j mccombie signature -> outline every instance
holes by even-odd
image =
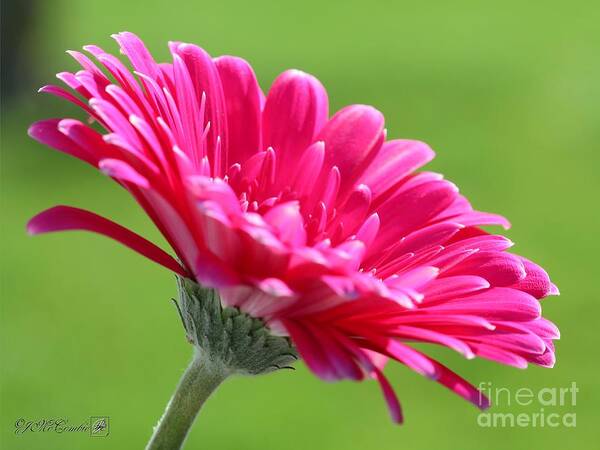
[[[33,419],[25,418],[20,418],[15,421],[15,428],[14,433],[17,435],[23,435],[31,433],[54,433],[58,434],[69,433],[84,433],[93,436],[108,436],[108,417],[103,417],[93,416],[79,422],[71,422],[67,417],[57,417]]]

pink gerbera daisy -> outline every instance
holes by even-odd
[[[133,232],[89,211],[60,205],[36,215],[27,226],[31,234],[63,230],[88,230],[111,237],[179,275],[183,291],[186,285],[218,293],[222,308],[232,308],[261,322],[270,335],[288,337],[311,371],[324,380],[377,378],[395,421],[403,420],[399,404],[381,369],[390,358],[441,384],[483,409],[489,404],[477,389],[447,368],[406,343],[415,342],[436,343],[450,348],[469,358],[477,356],[521,368],[531,363],[551,368],[555,362],[553,340],[560,336],[557,327],[541,316],[540,299],[559,292],[540,265],[506,251],[513,243],[503,236],[482,231],[481,225],[510,225],[502,216],[475,211],[452,182],[433,172],[414,172],[435,156],[425,143],[409,140],[387,140],[383,115],[371,106],[351,105],[329,116],[327,92],[315,77],[296,70],[286,71],[275,80],[265,98],[249,63],[232,55],[213,58],[194,44],[170,42],[171,63],[156,63],[140,39],[126,32],[113,36],[133,67],[133,72],[117,58],[94,45],[83,47],[97,62],[76,51],[69,52],[83,68],[76,73],[62,72],[57,75],[74,93],[57,86],[45,86],[40,90],[63,97],[81,107],[103,130],[74,119],[51,119],[34,123],[28,132],[36,140],[83,160],[117,181],[135,198],[171,245],[177,259]]]

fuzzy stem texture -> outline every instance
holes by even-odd
[[[185,439],[200,409],[211,394],[227,376],[226,371],[201,356],[197,350],[194,358],[182,377],[176,390],[168,404],[165,412],[155,429],[152,437],[146,448],[148,450],[176,450],[182,448]]]
[[[162,417],[155,430],[145,450],[177,450],[181,448],[198,412],[212,392],[230,375],[259,375],[290,367],[297,358],[297,353],[287,337],[274,336],[261,320],[250,316],[235,308],[223,307],[219,294],[216,290],[204,287],[188,279],[178,278],[178,308],[186,334],[186,339],[194,348],[194,358],[182,378]]]

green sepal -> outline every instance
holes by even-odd
[[[248,315],[237,308],[223,307],[218,292],[214,289],[204,287],[189,279],[178,277],[179,309],[188,340],[196,347],[201,356],[220,369],[229,374],[259,375],[284,368],[291,368],[291,364],[298,359],[297,353],[289,338],[273,335],[262,320]]]

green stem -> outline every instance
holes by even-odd
[[[155,429],[152,437],[145,450],[176,450],[181,448],[188,433],[201,407],[210,395],[227,376],[226,370],[221,366],[212,363],[207,356],[201,357],[200,352],[196,351],[193,360],[183,375],[175,392],[168,404],[165,412]]]

